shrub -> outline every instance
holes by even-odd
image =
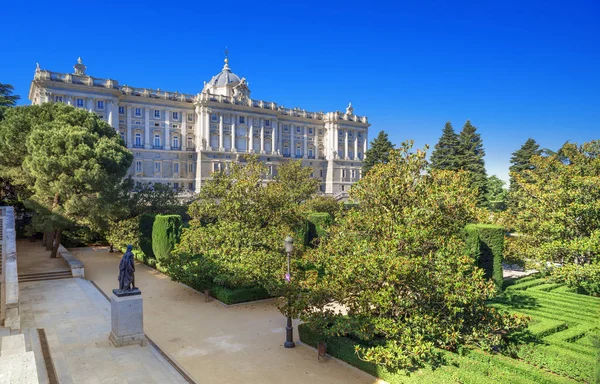
[[[305,245],[309,246],[311,245],[315,245],[315,241],[326,236],[327,232],[327,228],[331,225],[332,221],[332,216],[328,213],[310,213],[307,218],[307,225],[305,230],[303,234],[305,241]]]
[[[131,245],[135,248],[139,248],[140,232],[140,217],[134,217],[128,219],[111,222],[109,228],[107,239],[108,242],[113,244],[115,249],[123,249],[127,247],[127,245]]]
[[[143,214],[139,219],[139,237],[138,241],[139,247],[145,255],[149,258],[155,258],[155,256],[152,247],[152,235],[153,227],[155,216],[154,214]]]
[[[180,240],[182,222],[180,215],[157,215],[154,220],[152,232],[152,249],[155,256],[159,261],[166,260],[169,256],[171,251]]]
[[[501,289],[503,282],[502,260],[503,260],[504,241],[505,231],[503,227],[494,225],[484,224],[470,224],[465,227],[467,249],[468,253],[477,261],[477,265],[485,271],[485,277],[494,281],[498,289]]]
[[[271,297],[264,288],[258,287],[253,287],[235,288],[233,289],[221,286],[214,286],[210,289],[211,295],[224,303],[229,305],[239,303],[265,299]]]
[[[581,265],[571,264],[558,268],[554,268],[550,277],[550,280],[555,282],[566,283],[568,287],[575,288],[579,294],[580,293],[595,296],[600,296],[600,266],[599,262],[594,264]]]

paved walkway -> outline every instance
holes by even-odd
[[[28,239],[19,239],[17,242],[17,250],[18,254],[17,261],[17,266],[19,275],[44,273],[55,272],[62,272],[66,271],[71,272],[66,262],[62,257],[52,258],[50,257],[51,251],[46,251],[40,239],[32,242]]]
[[[165,352],[180,365],[199,383],[298,383],[323,384],[327,383],[362,384],[381,382],[361,371],[333,360],[322,363],[317,362],[316,350],[304,345],[298,345],[293,349],[284,349],[282,345],[285,338],[285,319],[271,302],[225,307],[216,301],[205,302],[203,295],[142,264],[136,264],[136,285],[141,289],[144,302],[144,326],[146,334]],[[117,286],[118,266],[121,254],[108,252],[106,247],[74,248],[69,250],[85,264],[86,279],[92,280],[107,294]]]
[[[55,370],[60,384],[96,384],[100,383],[141,384],[186,383],[181,377],[152,346],[141,347],[136,345],[117,348],[111,346],[108,340],[110,329],[110,304],[98,290],[88,281],[79,278],[20,283],[21,314],[21,328],[41,328],[45,330]],[[19,257],[24,256],[21,252]]]

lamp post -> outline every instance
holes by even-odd
[[[293,334],[292,319],[289,314],[290,308],[289,310],[290,298],[288,295],[288,311],[286,331],[286,340],[284,344],[284,348],[292,348],[296,346],[293,340]],[[291,283],[290,266],[290,261],[291,255],[293,248],[293,238],[288,235],[284,241],[285,250],[287,254],[287,273],[285,278],[288,283]]]

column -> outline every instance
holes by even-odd
[[[289,126],[290,128],[290,156],[291,158],[295,158],[296,151],[295,150],[295,133],[294,126],[290,124]]]
[[[232,152],[237,152],[236,141],[236,131],[237,119],[237,115],[233,114],[232,113],[230,117],[231,119],[231,148]]]
[[[251,117],[249,116],[247,116],[247,121],[249,124],[249,145],[248,152],[253,153],[253,137],[254,139],[253,121]]]
[[[93,112],[94,110],[94,99],[92,98],[88,98],[87,101],[87,108],[88,112]]]
[[[306,158],[308,157],[308,150],[307,152],[308,146],[308,130],[307,126],[303,126],[304,133],[303,138],[304,138],[304,142],[303,157]]]
[[[204,139],[207,143],[205,145],[207,149],[212,150],[213,150],[212,145],[211,147],[210,132],[210,117],[211,111],[206,108],[205,107],[203,119],[204,117]]]
[[[319,156],[318,141],[317,135],[315,136],[317,139],[314,140],[314,156],[317,161],[319,158]]]
[[[278,140],[279,135],[278,134],[278,124],[276,121],[272,120],[271,125],[272,129],[271,140],[271,154],[276,154],[278,149],[279,149]]]
[[[164,110],[165,116],[165,142],[164,149],[166,150],[170,150],[171,148],[170,126],[171,120],[171,112],[168,108]]]
[[[132,148],[134,144],[132,140],[132,126],[131,122],[132,112],[132,108],[131,106],[127,106],[126,110],[127,116],[126,114],[127,128],[126,140],[127,140],[126,144],[128,148]]]
[[[202,127],[202,111],[200,106],[196,106],[195,109],[196,122],[195,123],[195,138],[196,148],[197,150],[204,149],[206,149],[205,148],[202,141],[203,140]]]
[[[151,149],[152,145],[150,141],[150,119],[149,121],[150,115],[150,111],[148,107],[144,108],[145,114],[145,141],[144,141],[146,150],[147,149]]]
[[[72,100],[72,96],[66,96],[66,104],[71,106],[73,105]]]
[[[359,160],[358,155],[358,131],[355,130],[354,133],[354,151],[353,160]]]
[[[265,153],[264,138],[264,119],[260,119],[260,153],[263,154]]]
[[[106,100],[105,103],[105,108],[107,115],[107,121],[111,127],[116,128],[113,124],[113,101],[111,100]]]
[[[181,119],[181,133],[180,137],[181,143],[181,149],[184,151],[188,150],[187,149],[187,112],[183,111],[180,111]]]
[[[366,155],[368,142],[368,131],[365,131],[363,137],[364,135],[363,141],[363,161]]]
[[[339,129],[336,123],[333,126],[333,138],[334,150],[336,153],[336,154],[335,158],[339,158]]]
[[[223,138],[223,117],[224,117],[223,113],[219,113],[219,151],[224,151]]]
[[[345,130],[344,153],[344,157],[347,161],[349,159],[348,152],[349,145],[348,134],[348,129]]]

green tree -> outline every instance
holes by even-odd
[[[516,204],[513,199],[514,192],[519,188],[519,184],[517,183],[513,174],[519,174],[523,176],[525,171],[532,170],[533,166],[531,160],[533,156],[541,155],[542,151],[537,143],[534,139],[530,138],[521,146],[522,147],[514,152],[510,160],[511,166],[508,168],[511,174],[510,178],[509,191],[512,194],[509,197],[509,205],[513,208]]]
[[[204,184],[200,192],[199,199],[190,205],[189,212],[191,219],[188,228],[184,229],[179,244],[166,265],[175,276],[194,271],[196,278],[227,287],[259,286],[267,289],[273,294],[279,292],[283,282],[285,259],[283,252],[283,239],[289,234],[295,234],[306,222],[301,201],[308,199],[317,192],[317,185],[310,175],[311,170],[293,161],[283,164],[278,169],[278,176],[270,183],[263,180],[268,168],[255,156],[247,156],[245,162],[232,164],[228,171],[213,173],[213,178]],[[296,244],[302,244],[300,236],[294,235]],[[302,247],[296,247],[298,253]]]
[[[487,178],[487,188],[486,200],[488,205],[488,209],[495,211],[504,211],[507,205],[508,191],[504,188],[505,182],[497,177],[495,174]]]
[[[11,107],[16,105],[17,100],[19,100],[20,96],[12,94],[14,90],[13,86],[9,84],[0,83],[0,107]]]
[[[383,131],[380,131],[377,137],[372,141],[368,150],[366,151],[363,166],[363,177],[374,165],[382,163],[384,164],[389,161],[389,156],[390,152],[394,149],[394,145],[390,142],[388,138],[388,134]]]
[[[55,258],[63,229],[76,225],[93,226],[96,220],[102,219],[106,209],[102,203],[104,195],[109,195],[118,186],[132,162],[133,156],[123,145],[122,141],[113,128],[94,114],[61,104],[50,104],[51,119],[40,119],[26,138],[27,154],[24,159],[23,168],[34,181],[30,188],[32,192],[29,202],[32,207],[40,207],[50,214],[48,218],[55,233],[55,244],[51,256]]]
[[[600,249],[600,141],[592,141],[581,145],[566,143],[557,154],[546,156],[533,155],[530,159],[531,165],[527,170],[511,172],[511,176],[520,187],[513,190],[513,228],[522,235],[516,238],[522,254],[526,257],[537,260],[567,263],[573,262],[579,264],[587,260],[597,260]]]
[[[180,215],[157,215],[154,220],[152,232],[152,247],[155,257],[160,261],[167,260],[171,252],[180,239],[181,229],[182,224]]]
[[[453,170],[459,170],[459,152],[460,148],[459,137],[455,132],[450,122],[447,121],[443,130],[443,133],[438,142],[435,146],[430,158],[431,167],[436,169]]]
[[[462,129],[459,135],[458,168],[469,172],[471,177],[470,185],[477,191],[477,202],[479,206],[486,206],[487,181],[487,177],[484,160],[485,153],[480,135],[476,130],[478,129],[471,124],[468,119]]]
[[[502,346],[503,340],[498,328],[509,331],[524,326],[523,318],[501,314],[485,304],[495,293],[494,282],[484,280],[483,273],[465,253],[465,246],[460,234],[465,225],[475,219],[477,210],[475,204],[476,190],[470,186],[467,171],[429,170],[424,151],[411,152],[411,141],[392,151],[388,163],[373,168],[350,192],[353,198],[361,202],[361,208],[350,212],[331,228],[328,239],[322,242],[314,257],[321,275],[310,286],[311,290],[301,293],[295,302],[304,320],[328,324],[323,331],[330,335],[349,335],[364,341],[355,347],[361,359],[396,369],[420,367],[435,356],[435,347],[455,350],[461,345],[476,345],[481,347]],[[347,314],[339,313],[340,306],[346,310]]]

